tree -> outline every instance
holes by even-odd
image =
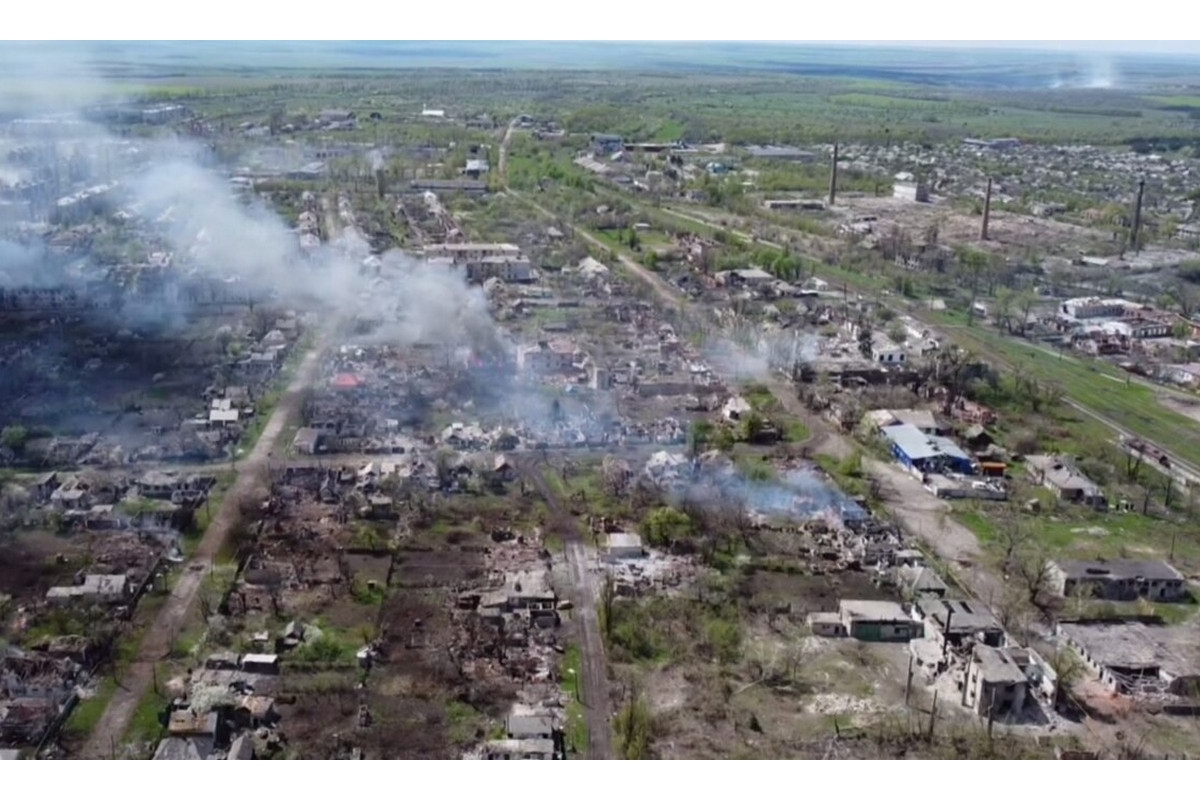
[[[691,451],[694,457],[704,450],[713,438],[714,426],[710,420],[700,419],[692,423],[689,434],[689,442]]]
[[[873,360],[873,331],[868,321],[864,317],[859,319],[858,326],[857,341],[858,349],[863,358],[867,360]]]
[[[1008,576],[1016,555],[1030,539],[1030,531],[1015,518],[1011,518],[1000,526],[1001,539],[1005,547],[1003,565],[1005,576]]]
[[[691,537],[695,531],[694,523],[690,516],[684,512],[669,506],[662,506],[651,511],[647,514],[642,524],[642,531],[650,544],[661,546],[668,546],[674,543]]]
[[[1012,334],[1013,318],[1013,307],[1016,296],[1014,292],[1006,287],[1002,287],[997,290],[993,303],[993,313],[998,324],[1008,333]]]
[[[962,248],[959,254],[959,258],[963,273],[967,279],[970,296],[968,307],[967,325],[972,325],[974,321],[975,306],[978,296],[979,280],[989,266],[990,260],[988,254],[971,248]]]
[[[601,588],[600,598],[601,602],[600,609],[600,620],[603,630],[605,641],[611,643],[613,622],[613,611],[616,595],[615,584],[610,573],[606,572],[604,581]]]
[[[22,453],[29,437],[29,431],[22,425],[11,425],[5,427],[0,433],[0,443],[17,453]]]
[[[632,685],[629,692],[629,701],[618,713],[613,723],[619,735],[621,756],[627,760],[647,759],[650,755],[650,748],[653,738],[653,717],[650,710],[640,698],[640,692],[637,686]]]
[[[1195,312],[1200,304],[1200,293],[1195,286],[1188,282],[1177,278],[1169,286],[1166,291],[1166,296],[1178,309],[1181,314],[1186,317]]]
[[[1037,551],[1026,551],[1016,560],[1017,576],[1025,590],[1028,602],[1037,609],[1045,614],[1049,609],[1044,597],[1050,586],[1052,572],[1051,563],[1044,553]]]
[[[1057,678],[1055,689],[1054,705],[1057,709],[1070,694],[1074,686],[1084,675],[1085,671],[1083,663],[1073,650],[1062,648],[1055,652],[1049,663],[1050,667],[1055,671]]]
[[[740,426],[740,434],[743,441],[755,443],[767,428],[766,420],[758,412],[752,411],[743,416]]]
[[[628,236],[627,240],[629,248],[636,251],[640,249],[640,238],[639,238],[635,228],[631,227],[628,232]]]
[[[945,416],[951,416],[952,410],[958,401],[966,392],[970,369],[975,362],[973,355],[967,350],[953,346],[940,351],[935,362],[934,377],[946,390],[945,400],[942,412]]]

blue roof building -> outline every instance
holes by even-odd
[[[931,472],[953,472],[963,474],[974,474],[975,466],[970,456],[951,440],[941,436],[927,434],[909,423],[884,427],[880,432],[889,440],[894,455],[904,465],[924,473]]]

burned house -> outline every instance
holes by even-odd
[[[1166,562],[1124,559],[1070,560],[1061,559],[1050,562],[1052,586],[1058,595],[1070,598],[1082,592],[1085,596],[1114,601],[1128,601],[1144,598],[1153,601],[1179,601],[1188,597],[1184,576]]]
[[[948,590],[947,585],[937,573],[930,567],[914,564],[897,567],[896,574],[897,582],[902,591],[913,597],[929,597],[944,598]]]
[[[507,575],[503,587],[481,593],[469,592],[459,597],[459,607],[474,608],[481,622],[497,631],[505,645],[511,647],[524,647],[538,630],[554,630],[559,624],[557,596],[549,586],[547,573],[535,570],[528,570]]]
[[[1003,645],[1005,638],[1004,630],[992,612],[977,601],[953,599],[923,598],[916,601],[913,607],[913,618],[924,623],[926,635],[937,640],[940,646],[964,650],[972,648],[976,643],[998,648]]]
[[[1007,650],[983,645],[974,647],[967,662],[964,680],[962,702],[981,716],[992,718],[1001,718],[1020,715],[1026,703],[1028,678],[1024,672]]]
[[[533,373],[558,373],[575,369],[584,357],[579,347],[571,340],[559,339],[548,341],[540,341],[535,344],[520,346],[517,352],[517,365],[520,370]]]
[[[77,577],[77,582],[69,586],[59,586],[50,588],[46,594],[46,601],[51,602],[88,602],[111,605],[125,603],[133,599],[134,585],[125,574],[108,575],[98,574],[84,574]]]
[[[505,738],[488,741],[482,746],[481,757],[486,760],[559,760],[565,758],[565,742],[561,728],[553,716],[548,712],[530,708],[517,709],[507,717],[505,727]]]
[[[0,743],[19,746],[36,744],[58,719],[70,710],[76,699],[76,686],[83,677],[83,669],[79,664],[69,659],[9,647],[0,652]]]

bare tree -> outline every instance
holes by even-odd
[[[1045,615],[1049,614],[1050,606],[1046,597],[1050,588],[1052,576],[1052,570],[1051,563],[1042,551],[1036,550],[1027,552],[1017,559],[1016,566],[1016,575],[1024,588],[1029,603]]]
[[[613,622],[613,612],[616,596],[615,585],[611,575],[606,574],[600,593],[601,607],[601,622],[606,642],[611,643],[611,638]]]
[[[1014,560],[1016,556],[1030,539],[1030,530],[1021,523],[1014,512],[1010,510],[1005,520],[999,527],[1000,537],[1005,549],[1003,564],[1004,573],[1007,578],[1014,564]]]

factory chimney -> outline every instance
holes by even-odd
[[[1130,235],[1130,244],[1135,253],[1140,251],[1140,231],[1145,179],[1140,179],[1138,185],[1138,190]]]
[[[829,184],[829,196],[828,203],[829,207],[834,207],[836,196],[839,147],[835,141],[833,150],[830,179]]]
[[[989,237],[988,231],[990,216],[990,207],[993,182],[989,176],[987,184],[980,237],[981,241],[987,241]]]

